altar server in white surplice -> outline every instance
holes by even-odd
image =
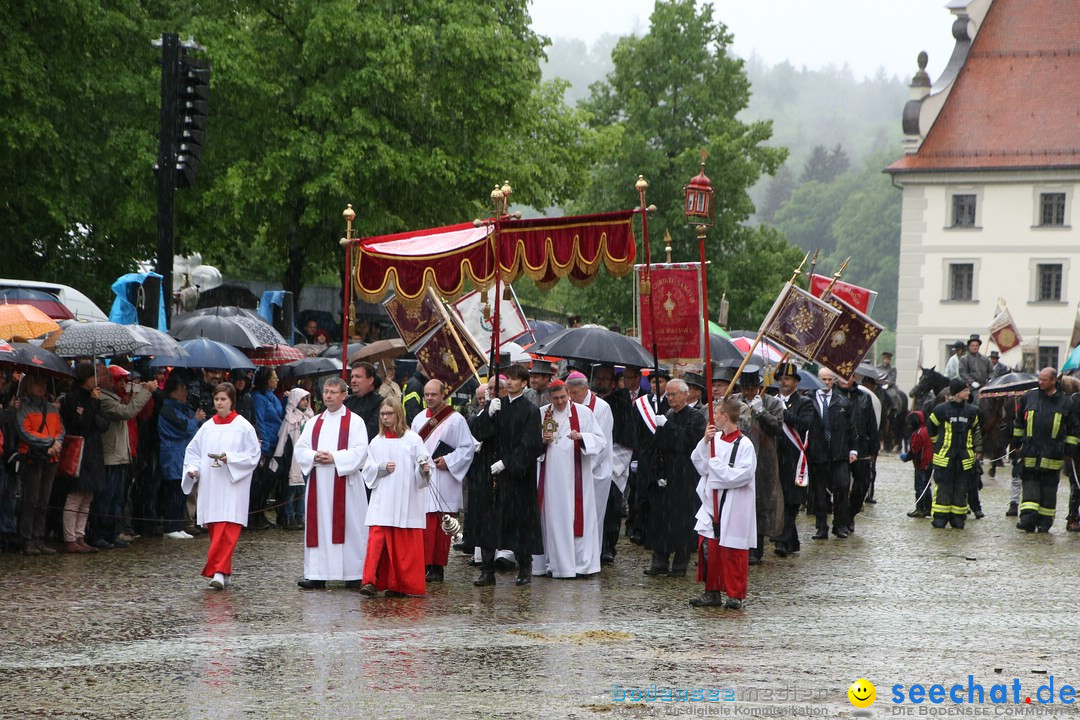
[[[429,453],[419,436],[407,428],[404,409],[400,401],[387,398],[378,409],[380,433],[371,440],[363,473],[365,484],[372,490],[367,513],[367,523],[370,528],[361,594],[372,597],[380,590],[385,590],[387,596],[424,595],[426,590],[424,564],[424,532],[432,466]]]
[[[343,406],[348,387],[341,378],[333,377],[325,382],[322,393],[325,410],[306,423],[294,450],[294,456],[301,470],[308,478],[305,502],[305,523],[304,579],[297,583],[304,589],[323,589],[327,580],[343,580],[358,585],[361,578],[368,534],[366,525],[367,497],[361,473],[367,454],[368,438],[364,420]]]
[[[600,571],[600,537],[597,521],[593,463],[601,461],[606,445],[605,436],[593,414],[587,407],[570,402],[565,385],[562,381],[554,381],[548,386],[552,403],[540,409],[544,450],[538,461],[538,496],[541,512],[541,524],[545,553],[533,557],[533,575],[542,575],[550,572],[554,578],[569,578],[596,573]]]
[[[462,509],[463,483],[474,454],[474,441],[467,421],[446,402],[448,388],[441,380],[431,379],[424,386],[425,410],[417,414],[412,423],[412,431],[419,435],[433,460],[435,469],[430,482],[424,538],[426,579],[430,582],[442,582],[450,550],[450,537],[440,528],[444,514],[456,515]]]

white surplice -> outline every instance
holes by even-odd
[[[313,472],[318,484],[317,497],[318,546],[304,548],[304,577],[309,580],[361,580],[367,544],[368,529],[365,523],[367,507],[367,496],[360,472],[367,457],[368,439],[364,419],[342,406],[337,412],[324,411],[321,415],[323,420],[317,449],[312,446],[313,432],[320,415],[307,422],[294,449],[294,457],[306,477]],[[345,525],[344,544],[332,544],[334,481],[335,471],[346,479],[345,496]],[[351,413],[348,439],[345,450],[338,450],[339,426],[345,413]],[[314,461],[316,451],[331,452],[335,464],[316,465]],[[309,478],[305,499],[306,509],[312,485]],[[309,514],[307,522],[312,522]]]
[[[606,443],[605,448],[593,462],[593,470],[595,502],[598,521],[597,529],[600,537],[601,547],[603,543],[603,528],[606,509],[612,481],[613,443],[613,415],[607,402],[589,390],[583,404],[591,409],[603,433]]]
[[[538,481],[540,469],[546,466],[541,513],[541,523],[545,553],[533,556],[533,575],[543,575],[550,571],[554,578],[569,578],[596,573],[600,571],[600,534],[598,530],[593,463],[599,461],[606,445],[605,436],[592,412],[583,405],[573,404],[578,416],[582,443],[581,461],[583,537],[574,536],[575,496],[575,443],[568,436],[571,431],[570,403],[564,412],[554,412],[553,417],[558,426],[555,438],[538,461]],[[540,409],[542,423],[550,405],[546,405]]]
[[[735,450],[733,438],[727,439],[718,432],[712,440],[712,455],[708,444],[703,437],[690,456],[695,468],[701,475],[696,491],[702,503],[696,515],[695,531],[704,537],[716,539],[721,546],[737,549],[748,549],[756,546],[757,540],[755,479],[757,460],[753,445],[748,436],[743,435]],[[713,503],[720,509],[720,537],[714,538]]]
[[[254,428],[242,416],[236,415],[230,422],[219,424],[210,419],[201,426],[185,450],[182,488],[185,494],[190,494],[194,485],[198,482],[197,519],[202,526],[217,522],[232,522],[246,527],[248,522],[249,499],[251,479],[261,457],[261,448]],[[220,463],[220,467],[214,467],[214,460],[208,457],[209,453],[218,454],[225,453],[227,462]],[[188,476],[194,469],[200,473],[197,479]]]
[[[457,513],[462,507],[463,483],[474,456],[475,443],[467,422],[460,413],[451,412],[428,436],[423,442],[429,454],[433,454],[441,441],[455,449],[443,457],[447,465],[447,471],[433,467],[427,512],[440,512]],[[431,419],[426,409],[415,417],[412,424],[412,431],[418,434]]]
[[[429,458],[429,454],[419,436],[410,430],[400,438],[388,438],[381,435],[376,437],[369,443],[367,457],[362,473],[364,483],[372,490],[366,514],[366,526],[375,526],[405,528],[425,528],[429,493],[429,480],[421,473],[418,458]],[[394,472],[381,475],[387,462],[395,462]]]

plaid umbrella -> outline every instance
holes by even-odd
[[[28,305],[16,304],[0,304],[0,339],[9,340],[29,340],[60,329],[60,325],[39,309]]]
[[[0,302],[7,304],[23,304],[36,307],[54,320],[74,319],[74,314],[53,295],[47,292],[30,288],[7,288],[0,291]]]
[[[145,340],[136,334],[132,327],[110,322],[94,322],[82,323],[75,321],[65,321],[63,332],[51,347],[54,353],[62,357],[104,357],[133,354],[146,345]]]
[[[278,344],[261,347],[254,349],[248,354],[254,365],[263,366],[277,367],[290,362],[303,359],[305,356],[302,351],[287,345]]]

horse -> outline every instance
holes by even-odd
[[[906,394],[894,385],[879,387],[877,393],[882,405],[881,421],[879,430],[883,449],[887,451],[900,451],[907,447],[906,419],[908,412],[908,402]]]
[[[980,422],[983,434],[983,455],[990,460],[989,477],[995,477],[997,467],[1003,467],[1012,437],[1017,397],[1012,396],[992,397],[983,397],[981,395],[976,398],[975,402],[980,412]]]
[[[924,419],[928,419],[930,413],[938,403],[942,402],[944,398],[943,394],[949,387],[949,379],[944,375],[936,371],[936,367],[924,368],[918,382],[909,394],[913,399],[912,409],[917,409],[923,411]]]

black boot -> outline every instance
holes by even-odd
[[[724,601],[721,592],[717,591],[710,591],[706,590],[700,596],[690,599],[689,604],[695,607],[718,607],[723,605]]]
[[[523,553],[515,552],[515,556],[518,564],[518,575],[515,584],[519,586],[527,585],[531,583],[532,555]]]
[[[474,586],[480,587],[487,586],[492,586],[496,584],[495,574],[488,572],[482,572],[477,579],[473,581]]]
[[[302,589],[308,590],[321,589],[325,589],[326,585],[326,581],[322,580],[314,580],[304,579],[297,582],[297,585]]]

